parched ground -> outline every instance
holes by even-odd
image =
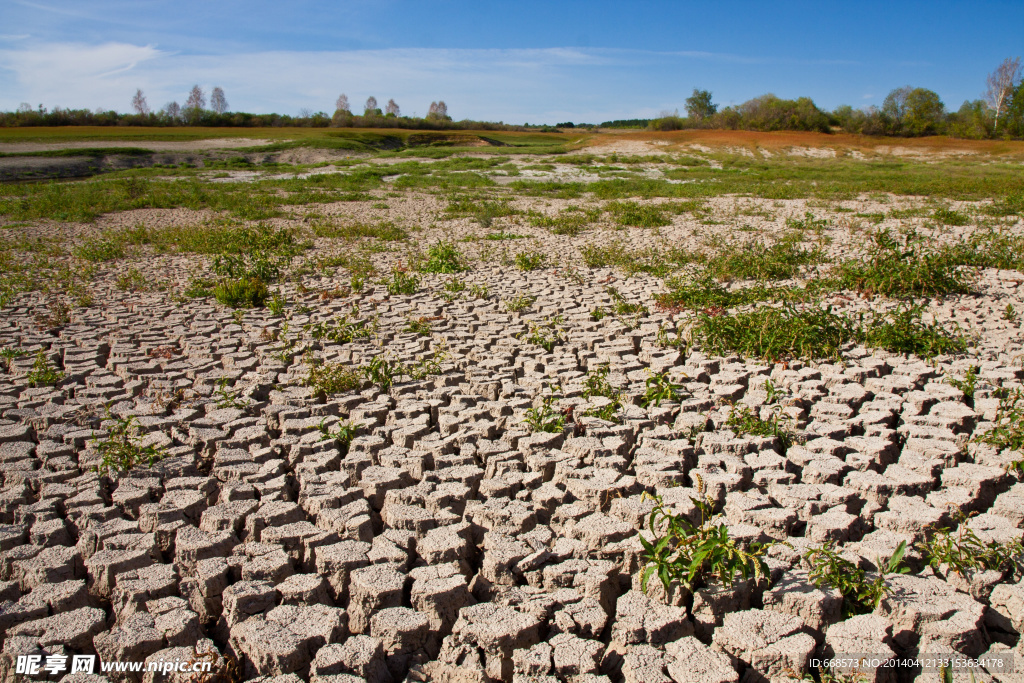
[[[815,658],[869,658],[841,680],[941,680],[937,656],[970,658],[976,680],[1018,681],[1005,665],[1022,651],[1024,503],[1020,451],[985,443],[1024,382],[1024,274],[1018,269],[961,266],[965,293],[897,299],[838,285],[791,304],[797,310],[828,308],[850,320],[919,306],[920,323],[969,342],[965,350],[924,357],[846,342],[831,359],[718,356],[702,346],[699,321],[781,304],[657,306],[656,297],[705,267],[698,258],[786,243],[817,255],[769,286],[800,288],[851,260],[870,258],[880,233],[914,236],[930,251],[1001,235],[1020,264],[1024,220],[992,209],[1007,197],[966,192],[937,197],[870,190],[790,198],[776,191],[667,196],[673,183],[734,182],[758,170],[742,164],[857,162],[808,138],[762,150],[705,138],[666,142],[622,134],[576,152],[588,159],[522,154],[489,167],[460,169],[425,158],[294,158],[298,166],[213,166],[181,176],[150,169],[141,190],[127,176],[89,181],[109,192],[147,192],[165,180],[281,198],[386,165],[398,170],[349,196],[275,205],[258,219],[246,205],[119,209],[82,222],[54,218],[72,202],[42,211],[39,196],[4,187],[1,340],[6,369],[0,372],[0,624],[5,680],[14,680],[18,655],[98,655],[101,661],[210,661],[239,680],[661,682],[799,680]],[[701,524],[695,501],[705,499],[734,544],[749,550],[768,542],[767,575],[723,584],[706,575],[691,590],[640,581],[656,496],[671,514]],[[257,226],[295,236],[265,308],[231,308],[202,293],[220,279],[213,254],[189,252],[183,235]],[[807,550],[832,547],[869,581],[904,541],[908,573],[886,577],[887,595],[872,612],[851,616],[839,590],[815,583]],[[1005,551],[1017,562],[957,573],[918,545],[945,529]],[[456,249],[467,271],[422,272],[440,243]],[[335,392],[315,381],[318,368],[354,372],[356,386]],[[749,433],[734,418],[741,413],[780,427],[779,435]],[[925,668],[870,669],[870,659],[920,659]],[[720,286],[732,293],[759,285],[735,274]],[[141,464],[119,472],[116,453],[138,454]],[[157,681],[157,674],[111,673],[110,679]],[[608,195],[618,178],[638,194]],[[1015,159],[983,157],[977,165],[1017,164]],[[897,151],[874,151],[870,158],[885,165]],[[1003,431],[1024,433],[1018,412]],[[830,166],[822,166],[812,182],[829,183]],[[405,277],[413,293],[388,291]],[[562,426],[537,430],[539,417]]]

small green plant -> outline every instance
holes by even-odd
[[[101,463],[95,468],[98,473],[108,476],[112,473],[126,472],[140,466],[151,467],[164,456],[162,451],[153,445],[141,446],[141,431],[137,419],[133,416],[125,418],[114,419],[108,412],[107,421],[113,423],[109,425],[107,435],[104,439],[94,438],[93,445],[101,457]]]
[[[788,425],[789,417],[782,413],[779,406],[773,406],[768,417],[764,418],[746,405],[734,406],[725,425],[739,436],[744,435],[775,437],[779,439],[784,452],[792,445],[793,437]]]
[[[556,395],[550,395],[542,398],[539,406],[533,407],[526,411],[523,422],[532,432],[561,433],[565,428],[565,415],[553,407],[558,398]]]
[[[449,292],[454,293],[460,293],[466,290],[467,288],[465,281],[460,278],[452,278],[444,283],[444,289]]]
[[[947,374],[945,380],[947,383],[960,390],[968,400],[973,401],[975,394],[980,366],[971,365],[967,370],[963,380]]]
[[[213,295],[213,287],[217,284],[213,281],[205,278],[191,278],[186,288],[183,293],[185,297],[192,298],[205,298]]]
[[[732,586],[738,574],[745,580],[752,577],[756,580],[769,576],[768,566],[764,558],[772,544],[751,543],[747,551],[729,537],[728,528],[714,512],[713,502],[706,494],[704,482],[698,477],[698,497],[690,497],[699,515],[696,524],[664,504],[662,498],[645,493],[644,497],[653,499],[655,505],[648,519],[648,528],[655,539],[648,541],[642,534],[639,538],[643,547],[642,559],[641,589],[646,592],[651,578],[658,577],[666,591],[670,591],[672,583],[677,582],[688,592],[715,579],[723,587]]]
[[[346,455],[349,447],[357,432],[360,425],[349,421],[339,421],[335,426],[333,431],[327,423],[327,418],[325,418],[319,423],[318,428],[321,434],[320,441],[332,440],[337,444],[343,455]]]
[[[386,288],[389,294],[394,295],[398,295],[402,294],[409,295],[415,294],[418,290],[419,286],[419,278],[402,268],[393,268],[391,280],[386,283]]]
[[[566,340],[565,332],[559,326],[561,322],[561,315],[556,317],[547,319],[542,323],[530,323],[528,332],[525,337],[529,343],[539,346],[549,353],[553,352],[554,348]]]
[[[268,310],[275,316],[280,316],[284,314],[284,310],[287,302],[284,297],[283,298],[279,292],[274,292],[267,305]]]
[[[424,317],[417,319],[410,319],[403,331],[414,333],[423,336],[430,336],[432,328],[430,321]]]
[[[10,372],[14,359],[26,356],[29,352],[25,350],[12,348],[4,348],[0,350],[0,366],[2,366],[5,372]]]
[[[891,589],[886,580],[887,575],[908,573],[910,568],[900,567],[908,544],[904,541],[899,544],[890,558],[883,563],[879,558],[875,565],[880,569],[874,580],[868,580],[866,571],[843,557],[837,551],[833,541],[829,541],[819,547],[810,549],[804,553],[803,558],[810,566],[809,578],[818,587],[827,586],[836,590],[843,596],[843,612],[846,617],[873,612],[887,595],[891,593]]]
[[[470,269],[463,256],[454,243],[441,241],[429,246],[425,261],[419,265],[419,270],[423,272],[446,274],[462,272]]]
[[[56,386],[66,377],[65,373],[56,369],[51,363],[43,350],[37,352],[35,361],[27,376],[27,382],[30,387]]]
[[[531,271],[540,269],[547,266],[547,255],[541,252],[535,250],[533,251],[526,251],[517,253],[514,258],[514,262],[517,268],[523,271]]]
[[[232,391],[229,378],[224,377],[217,381],[215,392],[217,396],[217,402],[216,404],[218,408],[231,408],[242,409],[247,407],[249,401],[241,400],[239,391]]]
[[[1019,540],[1003,543],[993,540],[985,544],[968,525],[969,515],[959,510],[954,510],[954,519],[958,527],[955,532],[945,527],[937,528],[927,539],[915,544],[935,572],[952,571],[964,577],[981,570],[1009,571],[1019,576],[1024,568],[1024,546]]]
[[[872,312],[871,317],[866,319],[862,314],[854,330],[854,339],[870,348],[879,348],[898,353],[912,353],[925,358],[932,358],[940,354],[963,353],[967,347],[967,340],[955,333],[950,333],[936,322],[926,323],[921,319],[925,309],[923,305],[908,306],[901,303],[897,309],[886,314]]]
[[[687,394],[682,385],[672,382],[667,371],[659,373],[653,373],[645,380],[645,392],[640,400],[642,407],[660,406],[663,401],[678,402]]]
[[[372,358],[367,365],[362,368],[364,376],[383,390],[386,391],[393,385],[395,378],[399,377],[403,372],[403,366],[398,362],[387,358],[382,355],[377,355]]]
[[[263,280],[252,278],[244,278],[242,279],[227,279],[219,281],[213,288],[212,293],[218,302],[233,308],[262,308],[271,294]]]
[[[84,244],[74,249],[74,254],[80,258],[95,263],[114,260],[124,257],[126,254],[123,243],[119,241],[112,236],[104,236],[103,238],[87,240]]]
[[[828,219],[818,219],[812,212],[807,211],[802,219],[792,218],[787,218],[786,223],[787,227],[793,230],[808,231],[819,233],[830,227],[831,223]]]
[[[529,294],[520,293],[511,299],[505,301],[504,304],[506,311],[511,312],[520,312],[530,307],[536,301],[537,297]]]
[[[420,279],[417,275],[410,273],[408,269],[400,265],[391,269],[391,279],[384,282],[387,292],[392,295],[410,295],[414,294],[418,291],[420,284]]]
[[[307,375],[303,379],[303,384],[312,389],[318,395],[327,396],[359,389],[362,385],[362,374],[348,365],[337,363],[328,363],[319,365],[310,365]]]
[[[471,296],[477,299],[488,299],[490,295],[489,288],[486,284],[475,284],[471,286],[469,291]]]
[[[1024,450],[1024,391],[1018,388],[1012,391],[1004,390],[999,393],[1000,404],[994,422],[994,426],[988,431],[974,437],[973,441],[991,446],[1001,451],[1006,450]]]
[[[602,307],[596,307],[590,311],[590,315],[591,319],[598,322],[604,319],[609,313],[607,310]]]
[[[502,241],[509,240],[522,239],[526,236],[504,231],[498,231],[496,232],[491,232],[485,235],[484,239],[491,241]]]
[[[117,278],[116,286],[119,290],[135,292],[142,291],[146,291],[149,287],[145,277],[137,268],[131,268],[128,272],[121,275]]]
[[[944,207],[940,207],[933,212],[932,216],[935,220],[944,225],[957,226],[964,226],[970,224],[970,218],[964,213]]]
[[[325,339],[338,343],[349,343],[358,339],[368,339],[372,338],[377,328],[376,323],[369,320],[350,319],[346,314],[337,318],[304,325],[303,330],[316,340]],[[354,313],[358,310],[353,308]]]
[[[1003,315],[1003,319],[1007,321],[1012,323],[1017,321],[1018,314],[1012,304],[1008,304],[1004,310]]]

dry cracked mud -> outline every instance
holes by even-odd
[[[15,297],[0,314],[0,347],[25,350],[0,377],[0,634],[4,680],[14,680],[17,656],[96,654],[104,661],[187,659],[205,653],[242,680],[291,681],[748,682],[802,677],[810,657],[858,654],[885,658],[945,654],[1021,658],[1024,587],[1010,572],[943,573],[928,567],[914,545],[961,510],[976,514],[963,522],[984,542],[1024,539],[1024,482],[1010,464],[1023,455],[974,440],[994,426],[1002,391],[1022,387],[1024,342],[1019,322],[1001,316],[1007,304],[1024,311],[1024,273],[982,269],[973,293],[923,301],[930,319],[968,331],[977,341],[967,352],[928,360],[847,344],[839,361],[769,361],[714,355],[661,333],[689,316],[654,306],[662,279],[583,265],[582,244],[649,246],[707,244],[709,236],[778,235],[810,209],[832,220],[821,243],[833,259],[864,252],[864,233],[844,224],[851,210],[869,213],[920,201],[871,197],[815,208],[801,200],[709,199],[711,221],[680,214],[658,231],[598,224],[577,237],[554,235],[512,216],[491,225],[527,237],[491,243],[470,219],[445,219],[439,196],[407,192],[396,198],[378,191],[373,201],[317,205],[317,214],[339,220],[386,218],[413,229],[413,244],[369,253],[382,274],[440,238],[454,240],[473,268],[457,275],[423,274],[416,294],[391,294],[377,277],[355,293],[343,268],[276,285],[288,304],[280,316],[264,308],[235,312],[211,300],[175,297],[191,275],[210,271],[201,256],[139,254],[116,262],[93,279],[93,305],[71,310],[67,321],[39,323],[54,299],[31,291]],[[706,488],[731,536],[742,544],[780,540],[768,555],[770,578],[665,593],[656,580],[643,592],[639,578],[652,494],[691,517],[698,484]],[[868,574],[904,540],[912,573],[889,578],[892,592],[873,613],[846,618],[838,591],[813,584],[802,551],[828,541]],[[414,365],[431,356],[439,362],[420,380],[401,375],[386,389],[365,379],[357,389],[327,396],[303,384],[309,358],[359,367],[378,356]],[[121,226],[203,224],[207,212],[148,210],[102,216],[95,224],[28,223],[9,230],[74,242]],[[100,447],[116,419],[130,418],[162,458],[124,473],[99,473]],[[725,424],[735,407],[764,408],[781,394],[794,440],[737,434]],[[614,422],[584,415],[609,399],[584,398],[585,379],[605,366],[623,405]],[[310,326],[344,317],[375,322],[372,337],[347,341],[313,338]],[[526,411],[541,408],[554,387],[556,413],[572,409],[564,431],[531,432]],[[681,400],[643,406],[648,378],[663,373],[685,389]],[[893,302],[840,291],[825,296],[836,309],[851,313],[892,308]],[[56,387],[28,386],[38,353],[66,376]],[[862,681],[940,680],[939,672],[876,670]],[[563,339],[549,350],[530,341],[531,327],[555,319]],[[124,292],[115,283],[131,267],[165,290]],[[513,265],[513,255],[528,248],[547,254],[549,266],[524,273]],[[513,205],[553,215],[573,201],[518,197]],[[977,366],[977,390],[969,398],[946,379],[961,378]],[[592,315],[619,301],[644,305],[633,315]],[[978,668],[975,680],[1013,681],[1016,675]],[[114,680],[161,681],[153,672],[108,674]],[[329,434],[349,422],[357,431],[347,447]],[[307,257],[337,246],[321,238]],[[967,226],[948,230],[947,240],[972,232]],[[75,673],[64,679],[85,682],[104,678]],[[508,310],[515,299],[532,300],[522,311]],[[270,223],[302,226],[299,215]],[[201,680],[179,672],[169,680]]]

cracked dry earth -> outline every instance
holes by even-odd
[[[998,405],[993,388],[1022,386],[1021,329],[998,315],[1007,304],[1024,307],[1024,274],[991,270],[980,273],[977,293],[929,303],[936,321],[958,323],[978,336],[968,355],[926,361],[850,346],[838,362],[772,364],[663,345],[657,333],[670,317],[652,306],[660,280],[581,267],[577,247],[584,242],[656,243],[649,230],[594,230],[575,240],[520,226],[564,265],[525,273],[493,262],[476,261],[465,282],[489,285],[490,298],[442,297],[448,276],[425,275],[418,294],[389,296],[380,284],[356,294],[322,294],[349,282],[346,273],[282,286],[291,305],[284,318],[259,309],[238,315],[210,301],[174,302],[164,292],[131,294],[114,288],[116,269],[96,282],[97,305],[73,311],[65,327],[41,331],[34,317],[43,297],[23,294],[0,317],[0,344],[31,351],[0,376],[0,626],[5,680],[15,680],[14,661],[19,654],[98,654],[103,661],[175,660],[213,652],[221,671],[231,659],[241,680],[349,682],[424,681],[723,682],[800,678],[811,655],[1023,654],[1016,635],[1024,625],[1024,587],[1000,573],[937,576],[912,549],[906,559],[915,572],[890,579],[894,591],[874,614],[843,619],[838,592],[812,584],[800,554],[809,546],[835,540],[844,555],[870,572],[902,542],[920,541],[931,524],[951,524],[950,506],[978,513],[966,522],[984,541],[1024,538],[1024,485],[1005,466],[1021,457],[970,441],[991,427]],[[740,542],[783,540],[769,555],[770,579],[669,595],[656,586],[640,591],[641,536],[655,493],[680,514],[692,514],[698,476]],[[444,349],[439,375],[321,398],[303,385],[303,351],[333,362],[358,364],[379,353],[410,362]],[[577,416],[584,414],[583,378],[605,363],[626,404],[617,424],[586,416],[563,434],[530,433],[524,415],[556,381]],[[136,416],[147,444],[163,449],[163,460],[112,479],[94,471],[105,406],[113,416]],[[763,406],[767,379],[786,393],[798,439],[786,450],[776,438],[738,436],[724,426],[732,403]],[[377,316],[377,338],[343,343],[302,339],[289,349],[280,342],[309,323],[354,313]],[[646,378],[665,371],[687,389],[683,401],[641,408]],[[635,321],[591,319],[590,310],[613,303],[606,287],[613,281],[621,296],[652,309]],[[567,340],[548,352],[524,338],[529,323],[561,314]],[[134,262],[154,277],[183,277],[204,260],[176,255]],[[57,388],[29,388],[26,378],[38,349],[68,375]],[[947,373],[961,378],[971,365],[981,366],[973,403],[944,379]],[[417,232],[420,243],[473,231],[466,220]],[[321,432],[344,421],[360,425],[347,452]],[[699,226],[683,216],[661,234],[685,243]],[[831,302],[852,311],[891,305],[837,293]],[[864,239],[835,228],[831,250],[850,254]],[[525,292],[537,297],[531,308],[512,314],[503,303]],[[808,207],[794,201],[760,204],[799,218]],[[405,331],[411,317],[431,320],[430,337]],[[1018,675],[976,671],[976,680],[1019,681]],[[367,203],[330,206],[328,213],[367,211]],[[434,199],[407,194],[400,204],[430,207]],[[126,680],[163,680],[153,673],[114,675]],[[895,681],[892,671],[880,670],[861,680]],[[402,257],[385,252],[374,257],[382,267]],[[76,673],[63,680],[105,680]]]

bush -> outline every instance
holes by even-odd
[[[840,592],[843,597],[843,612],[846,617],[861,614],[867,614],[873,612],[891,591],[886,581],[886,576],[893,573],[902,574],[909,572],[908,568],[899,566],[906,551],[907,541],[901,542],[891,557],[885,563],[878,559],[879,574],[870,582],[865,571],[840,555],[835,549],[834,542],[830,541],[822,546],[808,550],[804,555],[804,559],[811,567],[808,577],[819,587],[825,585]]]
[[[854,329],[850,321],[832,312],[831,307],[800,310],[787,306],[783,308],[765,308],[733,314],[706,312],[700,314],[693,329],[694,340],[700,342],[704,351],[717,355],[739,354],[748,357],[762,358],[774,362],[789,358],[822,359],[839,359],[841,347],[854,337]]]
[[[270,295],[267,285],[262,280],[250,277],[239,279],[225,279],[217,283],[213,290],[213,294],[217,301],[233,308],[256,308],[263,307]]]
[[[101,457],[101,463],[95,468],[98,473],[108,475],[112,472],[126,472],[140,466],[152,467],[163,455],[161,451],[152,445],[141,446],[141,432],[137,419],[133,417],[112,420],[107,438],[101,439],[94,439],[93,444]]]
[[[547,263],[547,258],[546,254],[533,250],[535,251],[526,251],[517,253],[514,258],[515,265],[522,271],[532,271],[546,267]]]

